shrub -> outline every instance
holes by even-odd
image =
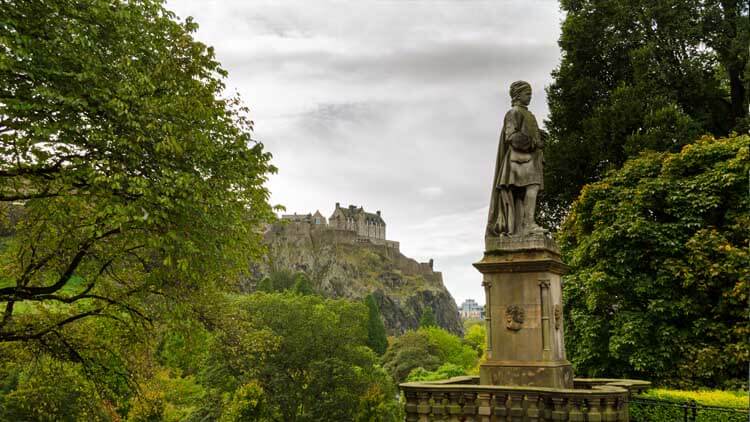
[[[407,378],[407,382],[422,381],[432,381],[448,379],[454,377],[466,375],[466,369],[460,366],[450,363],[442,364],[436,371],[428,371],[421,367],[413,369]]]
[[[684,419],[687,411],[688,418],[692,418],[693,408],[695,405],[695,422],[744,422],[748,420],[748,407],[747,392],[710,390],[693,391],[658,389],[653,389],[637,397],[658,401],[659,403],[652,403],[635,400],[630,402],[630,414],[632,422],[669,422]],[[730,409],[739,409],[744,411],[734,411]],[[716,409],[716,407],[727,409]]]

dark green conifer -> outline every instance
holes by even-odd
[[[437,327],[438,325],[432,308],[428,307],[423,311],[420,321],[420,328],[429,327]]]
[[[388,346],[385,328],[384,324],[382,320],[379,308],[373,296],[369,294],[365,299],[365,303],[368,309],[368,339],[367,343],[369,347],[379,355],[384,354]]]

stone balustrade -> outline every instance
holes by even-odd
[[[648,382],[629,380],[592,380],[580,379],[575,381],[576,389],[479,385],[477,377],[457,377],[442,381],[405,383],[400,385],[406,402],[406,421],[438,421],[513,422],[570,421],[613,422],[628,421],[628,400],[631,393],[648,387]]]

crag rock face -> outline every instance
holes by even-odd
[[[420,263],[403,255],[396,249],[363,241],[353,233],[341,230],[319,229],[307,224],[276,224],[267,231],[265,238],[269,248],[267,260],[255,270],[255,283],[263,276],[276,271],[304,272],[316,291],[328,297],[337,298],[360,299],[372,293],[380,308],[388,334],[395,335],[417,327],[424,309],[431,307],[439,325],[452,333],[461,334],[463,330],[455,301],[444,286],[441,273],[433,271],[431,263]],[[254,282],[249,282],[248,289],[254,288]]]

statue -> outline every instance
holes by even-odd
[[[512,100],[512,108],[505,115],[499,142],[486,236],[489,237],[502,235],[513,236],[548,233],[545,229],[537,225],[534,219],[537,195],[543,188],[543,152],[544,142],[535,117],[528,109],[532,92],[531,87],[526,81],[517,81],[510,85],[510,93]]]

